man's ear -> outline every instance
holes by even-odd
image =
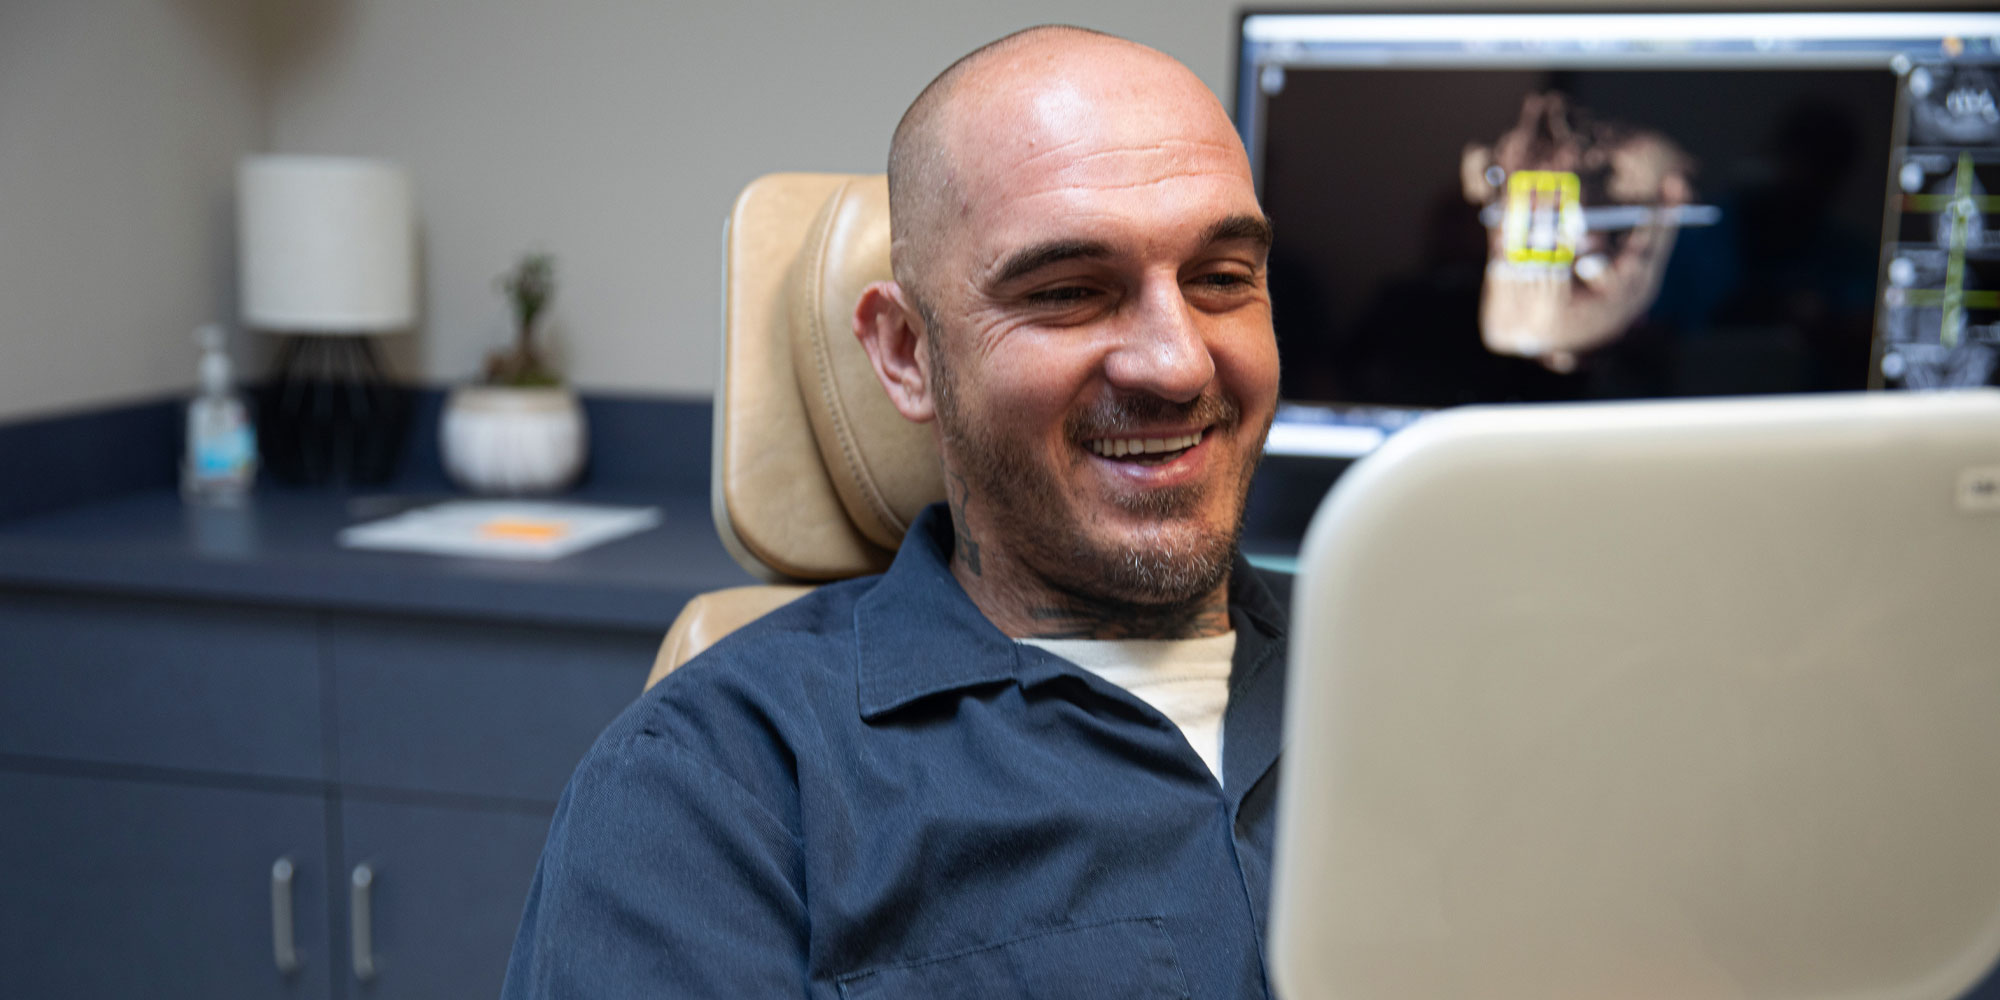
[[[895,408],[907,419],[921,424],[935,417],[935,404],[931,392],[929,346],[921,317],[900,285],[893,281],[877,281],[864,288],[854,314],[854,331],[871,360],[872,366]]]

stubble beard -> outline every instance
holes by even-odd
[[[955,377],[942,352],[936,322],[928,322],[939,431],[964,488],[978,496],[989,539],[1048,586],[1078,602],[1154,609],[1194,604],[1208,598],[1227,581],[1238,548],[1249,487],[1260,453],[1256,449],[1244,458],[1235,481],[1194,483],[1104,497],[1125,513],[1156,522],[1162,529],[1146,544],[1126,546],[1087,531],[1094,497],[1072,497],[1054,470],[1038,460],[1031,450],[1001,436],[983,421],[967,417],[960,408]],[[1067,419],[1064,434],[1073,443],[1135,427],[1165,423],[1208,426],[1211,434],[1231,435],[1241,422],[1241,406],[1216,390],[1183,404],[1141,394],[1107,400]],[[1226,527],[1216,528],[1191,520],[1216,489],[1233,491],[1234,511]],[[1072,467],[1091,461],[1080,446],[1073,451]]]

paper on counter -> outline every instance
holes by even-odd
[[[661,518],[659,508],[509,500],[465,500],[444,502],[343,529],[337,538],[343,547],[538,561],[552,560],[656,526]]]

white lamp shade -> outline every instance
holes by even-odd
[[[237,173],[241,315],[248,327],[275,331],[366,334],[393,333],[410,327],[415,319],[414,224],[412,186],[407,171],[389,162],[341,157],[270,155],[244,158]]]

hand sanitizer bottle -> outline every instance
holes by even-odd
[[[202,325],[195,333],[203,352],[200,362],[200,392],[187,409],[185,453],[181,474],[181,491],[186,501],[217,506],[239,506],[247,500],[255,475],[257,456],[248,409],[241,395],[233,391],[231,362],[223,349],[223,330],[215,324]]]

